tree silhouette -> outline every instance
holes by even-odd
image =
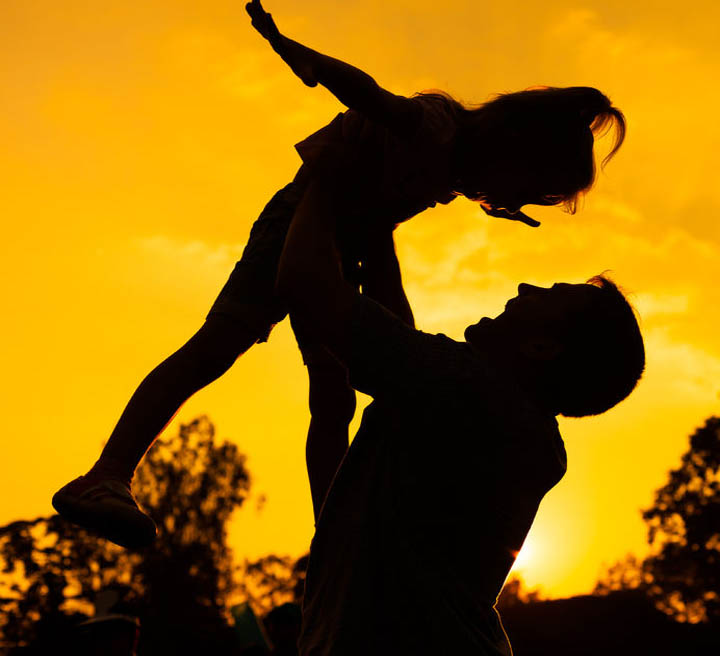
[[[541,597],[539,589],[528,590],[523,580],[517,573],[512,573],[506,581],[497,599],[496,608],[502,613],[511,608],[524,604],[531,604],[540,601]]]
[[[228,599],[233,583],[232,553],[227,544],[227,523],[235,509],[242,505],[249,491],[250,481],[243,456],[234,444],[225,442],[218,446],[214,445],[215,427],[206,417],[201,417],[181,426],[178,436],[155,445],[137,471],[134,488],[138,500],[158,523],[160,534],[155,544],[144,552],[134,571],[142,580],[143,596],[150,613],[161,613],[180,621],[196,621],[200,617],[218,617],[226,614]]]
[[[690,438],[690,449],[682,456],[681,467],[670,471],[668,484],[656,491],[654,505],[642,513],[648,525],[648,539],[654,554],[645,560],[644,567],[650,579],[649,593],[655,597],[660,608],[680,621],[698,622],[703,620],[720,621],[720,417],[711,417]]]
[[[605,571],[599,578],[593,590],[593,595],[606,596],[616,591],[639,590],[646,591],[650,579],[645,562],[633,554],[627,554],[624,559],[618,561],[606,567]]]
[[[0,601],[0,627],[3,637],[2,646],[21,646],[31,643],[44,633],[58,633],[81,617],[91,614],[93,594],[110,583],[130,582],[132,569],[130,554],[115,546],[65,522],[56,516],[26,521],[18,521],[0,528],[0,557],[3,565],[0,586],[2,597]]]
[[[172,648],[168,641],[173,637],[178,646],[184,641],[189,653],[192,641],[187,635],[203,636],[208,649],[208,635],[225,636],[227,629],[228,606],[233,584],[232,554],[227,544],[226,525],[234,510],[243,504],[249,491],[250,481],[244,457],[232,443],[215,444],[215,428],[205,416],[181,426],[177,436],[157,442],[137,471],[134,487],[138,499],[158,523],[160,534],[154,546],[131,553],[61,520],[57,515],[13,523],[0,528],[0,558],[2,565],[0,584],[0,626],[4,646],[30,644],[42,634],[72,624],[72,613],[92,614],[94,593],[111,585],[124,589],[126,603],[142,618],[146,642],[161,641],[164,647],[156,653],[182,653],[180,647]]]
[[[302,599],[308,559],[307,554],[297,559],[287,556],[268,555],[254,561],[246,560],[239,570],[240,574],[238,578],[238,590],[244,598],[251,602],[254,609],[263,615],[280,606],[287,603],[301,604]]]

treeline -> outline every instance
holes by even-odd
[[[0,654],[97,653],[98,617],[103,618],[106,635],[133,633],[135,617],[140,621],[138,655],[231,654],[293,654],[294,636],[299,629],[299,611],[306,560],[275,556],[236,565],[227,542],[227,525],[234,511],[248,499],[251,481],[244,457],[233,443],[216,440],[214,425],[204,416],[180,427],[178,436],[156,444],[137,471],[134,487],[137,496],[161,527],[160,539],[150,548],[134,552],[118,548],[52,516],[0,526]],[[670,471],[668,483],[656,492],[653,506],[644,512],[652,554],[643,562],[631,556],[607,569],[593,595],[562,600],[542,600],[511,578],[497,602],[517,656],[580,654],[720,654],[720,418],[712,417],[694,433],[678,468]]]

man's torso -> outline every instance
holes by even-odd
[[[375,393],[376,400],[366,411],[359,431],[334,482],[318,522],[308,570],[302,650],[303,656],[339,654],[506,654],[507,642],[492,605],[532,522],[542,497],[564,474],[564,452],[554,419],[541,413],[525,400],[513,382],[489,366],[486,359],[466,344],[420,333],[418,352],[402,355],[409,362],[425,359],[424,369],[431,369],[425,381],[417,370],[403,387],[402,377]],[[369,370],[358,375],[360,390],[378,372]]]

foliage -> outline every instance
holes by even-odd
[[[133,487],[139,501],[158,523],[160,534],[153,547],[134,552],[124,550],[63,521],[57,515],[28,521],[15,522],[0,529],[0,558],[2,565],[0,584],[0,626],[5,644],[26,644],[33,641],[51,617],[58,623],[72,611],[92,614],[94,593],[111,585],[124,587],[126,603],[151,626],[164,624],[221,629],[224,625],[233,579],[231,552],[227,544],[226,526],[233,512],[246,499],[250,484],[244,456],[230,443],[215,444],[215,428],[205,416],[181,426],[177,436],[157,442],[138,469]]]
[[[501,613],[506,610],[522,604],[527,604],[539,601],[542,598],[538,589],[528,590],[525,586],[520,576],[516,574],[512,574],[505,583],[497,600],[496,607]]]
[[[659,607],[680,621],[720,620],[720,417],[711,417],[690,438],[690,448],[682,457],[680,467],[669,472],[669,482],[657,491],[653,506],[643,512],[643,516],[648,524],[648,539],[654,554],[645,561],[644,566],[650,578],[650,592],[657,600]]]
[[[625,558],[609,566],[604,573],[600,577],[593,591],[594,595],[605,596],[617,591],[638,589],[645,590],[649,581],[649,575],[646,570],[645,563],[632,554],[627,554]]]
[[[134,556],[113,545],[63,521],[57,515],[28,521],[18,521],[0,528],[0,555],[3,564],[0,588],[3,597],[0,601],[0,628],[3,634],[3,643],[7,645],[21,645],[30,642],[43,627],[41,623],[62,625],[64,616],[71,612],[91,614],[94,593],[111,583],[130,583]]]
[[[188,424],[181,425],[178,436],[155,445],[138,470],[133,487],[139,502],[148,509],[159,526],[160,536],[152,548],[146,550],[135,568],[142,582],[145,603],[155,612],[171,613],[174,618],[192,618],[222,615],[226,612],[228,596],[232,588],[232,553],[227,544],[227,524],[234,510],[242,505],[249,491],[250,481],[243,456],[234,444],[225,442],[218,446],[214,445],[215,427],[206,417],[201,417]]]
[[[308,558],[307,554],[296,560],[286,556],[269,555],[254,561],[245,561],[240,570],[238,589],[242,596],[250,602],[255,610],[264,615],[274,608],[290,602],[297,604],[301,603],[303,591]]]

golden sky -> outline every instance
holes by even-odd
[[[251,29],[241,2],[172,0],[4,0],[0,6],[0,210],[3,225],[2,406],[4,445],[0,468],[0,523],[50,513],[53,490],[91,466],[129,396],[144,375],[199,327],[245,243],[250,225],[272,193],[289,180],[300,162],[292,146],[343,109],[325,89],[306,89]],[[461,338],[463,327],[483,315],[496,316],[519,283],[579,282],[609,268],[642,313],[648,359],[647,373],[635,395],[600,418],[560,421],[570,460],[567,476],[544,500],[520,568],[528,584],[556,597],[589,591],[603,566],[628,552],[645,553],[645,528],[639,514],[686,447],[688,434],[708,415],[720,411],[720,343],[715,335],[720,313],[720,160],[718,4],[709,0],[685,3],[607,0],[494,3],[471,0],[266,1],[283,32],[313,47],[362,67],[396,94],[441,87],[465,101],[480,102],[494,94],[540,84],[598,86],[628,115],[628,140],[575,217],[554,208],[534,209],[542,228],[489,219],[464,199],[414,218],[397,231],[398,249],[419,328]],[[268,344],[255,348],[222,379],[193,398],[179,414],[180,421],[207,412],[221,435],[240,444],[254,478],[254,497],[232,523],[231,543],[239,557],[276,553],[301,554],[308,546],[314,528],[303,460],[307,385],[290,330],[283,324]],[[262,512],[256,510],[262,493],[268,496]]]

